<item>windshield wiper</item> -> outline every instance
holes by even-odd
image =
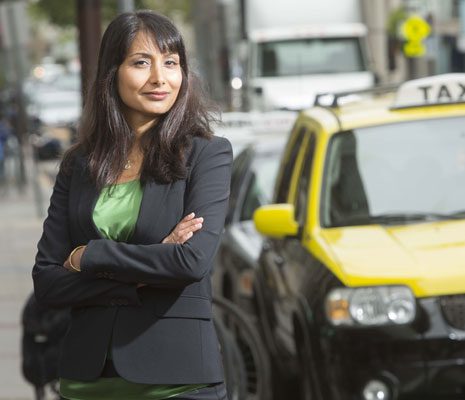
[[[461,210],[461,211],[454,212],[450,214],[448,214],[456,219],[461,219],[465,218],[465,210]]]
[[[390,213],[374,215],[354,215],[345,217],[342,221],[338,221],[334,226],[349,226],[358,225],[381,224],[400,224],[412,222],[427,221],[450,220],[465,218],[465,210],[460,212],[451,214],[433,213]]]
[[[452,214],[435,213],[431,212],[425,213],[420,213],[389,213],[376,215],[367,217],[369,220],[383,223],[384,222],[388,223],[391,222],[400,222],[423,221],[448,220],[453,219],[459,219],[459,216]]]

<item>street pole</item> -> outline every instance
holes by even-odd
[[[133,12],[135,7],[134,6],[134,0],[118,0],[118,12],[121,13],[129,12]]]
[[[459,18],[459,34],[457,40],[457,46],[458,50],[462,53],[465,53],[465,0],[459,0],[458,8]]]
[[[15,128],[19,144],[18,152],[19,170],[18,182],[20,190],[24,190],[27,180],[25,169],[24,152],[24,146],[27,130],[27,118],[23,88],[23,80],[25,76],[26,65],[23,59],[22,48],[23,43],[20,43],[20,37],[24,37],[24,34],[17,29],[20,25],[18,8],[25,5],[20,3],[9,3],[7,6],[8,22],[9,34],[11,41],[12,54],[14,58],[15,69],[16,73],[15,80],[15,84],[16,120],[16,124]]]
[[[83,95],[82,97],[84,102],[88,87],[89,81],[96,71],[98,59],[98,54],[101,36],[101,0],[77,0],[77,19],[79,35],[79,42],[81,69],[81,87]]]
[[[211,91],[211,95],[215,101],[219,102],[224,101],[224,90],[223,83],[221,79],[221,72],[219,58],[222,35],[220,31],[219,11],[220,7],[215,0],[203,0],[196,3],[196,7],[192,7],[192,17],[196,40],[196,46],[197,52],[196,57],[199,63],[199,72],[202,78],[207,84]]]

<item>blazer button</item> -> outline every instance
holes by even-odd
[[[109,279],[114,279],[114,273],[109,273],[108,276]]]

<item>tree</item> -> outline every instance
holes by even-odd
[[[76,23],[76,8],[75,1],[51,0],[38,0],[30,4],[29,8],[33,17],[42,19],[46,19],[51,23],[63,27],[74,26]],[[189,19],[191,3],[191,0],[135,0],[135,9],[152,9],[168,16],[172,15],[175,12],[180,12],[185,20]],[[113,0],[102,0],[102,12],[103,24],[105,25],[117,15],[117,2]]]

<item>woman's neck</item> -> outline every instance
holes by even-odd
[[[142,137],[143,134],[156,124],[156,120],[152,120],[150,121],[140,121],[130,124],[130,125],[138,140]]]
[[[150,118],[147,116],[138,113],[136,114],[128,112],[125,112],[126,119],[130,127],[136,135],[138,139],[147,131],[153,126],[157,123],[157,118],[151,116]]]

